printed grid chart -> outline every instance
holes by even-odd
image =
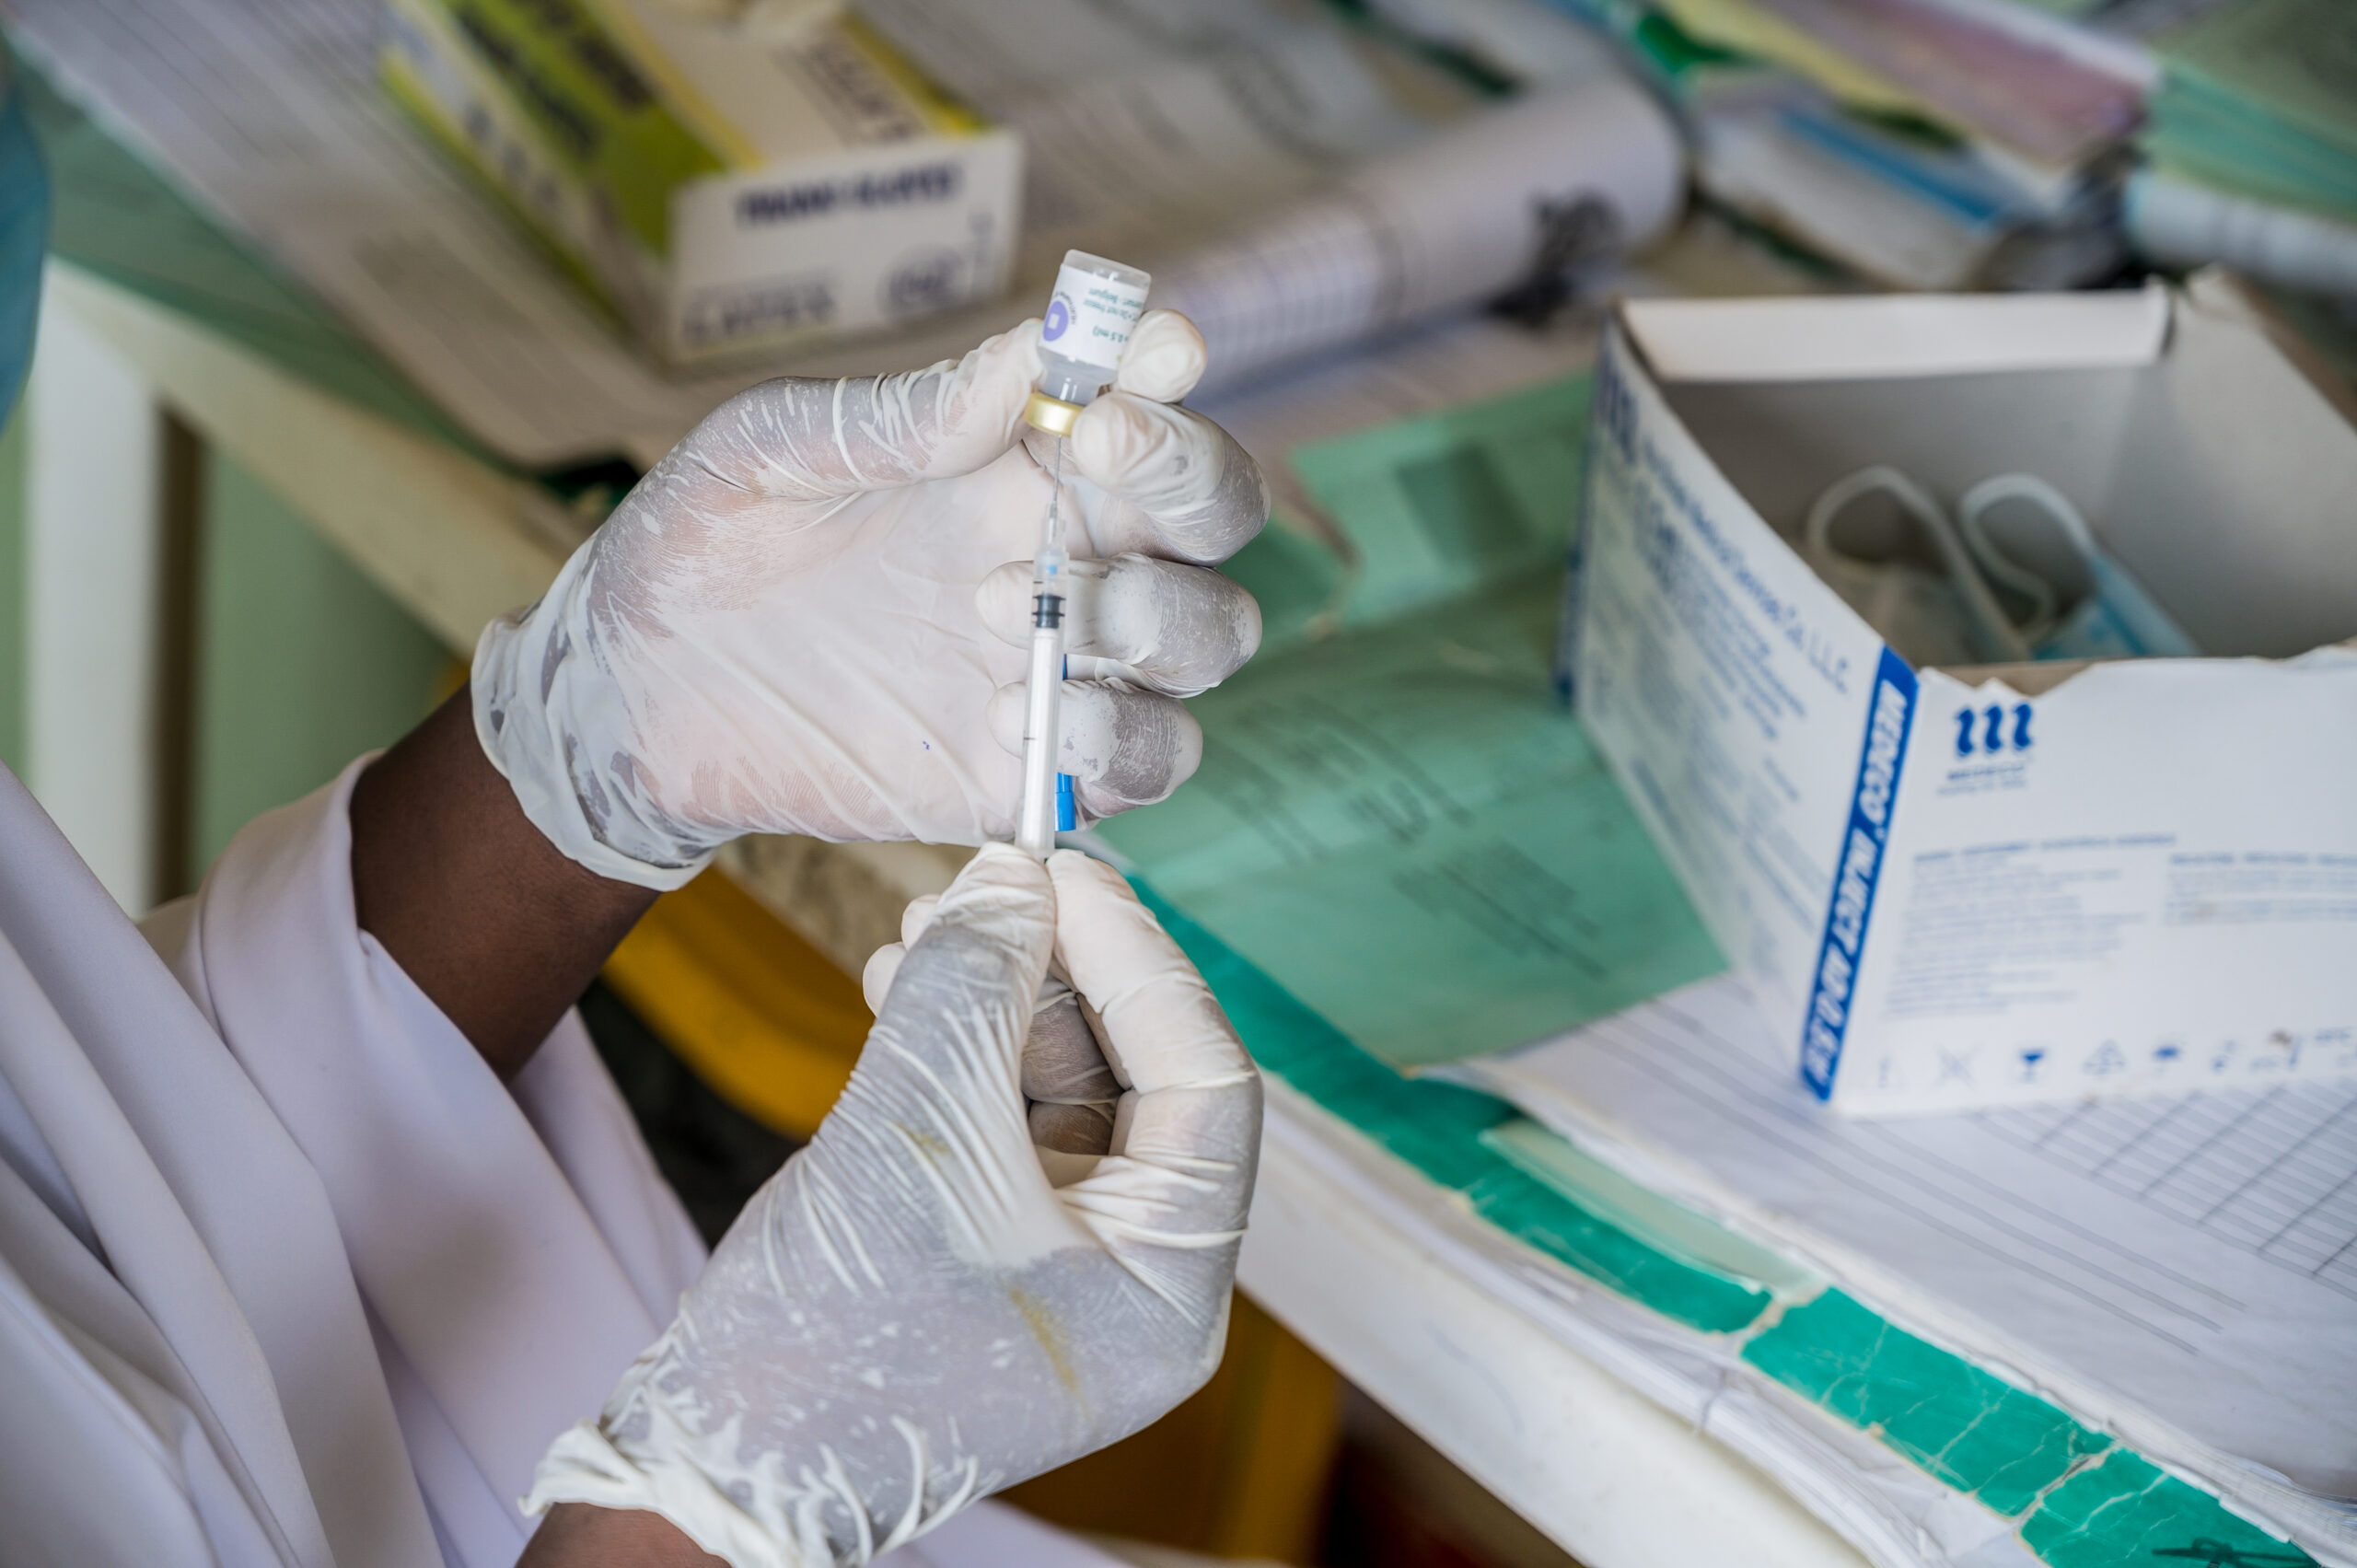
[[[1981,1118],[1990,1130],[2018,1146],[2357,1299],[2357,1085],[2292,1084],[2254,1096],[2197,1096],[2168,1101],[2127,1100],[1990,1113]]]

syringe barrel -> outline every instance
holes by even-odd
[[[1146,272],[1074,250],[1065,256],[1040,331],[1041,374],[1034,386],[1045,397],[1074,407],[1086,406],[1113,378],[1144,308],[1152,278]]]
[[[1022,788],[1015,842],[1017,847],[1043,861],[1053,849],[1058,822],[1057,788],[1060,697],[1065,656],[1061,598],[1048,595],[1045,610],[1036,605],[1027,688]]]

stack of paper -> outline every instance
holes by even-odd
[[[1718,203],[1874,282],[1904,288],[2063,287],[2106,274],[2121,259],[2113,211],[2119,149],[2137,126],[2153,68],[2141,51],[2010,0],[1550,0],[1556,8],[1616,36],[1651,65],[1686,113],[1694,134],[1697,185]]]
[[[2112,156],[2139,122],[2143,76],[2137,57],[2041,17],[2024,18],[2003,6],[1941,0],[1665,0],[1669,13],[1700,36],[1774,62],[1815,91],[1701,90],[1695,103],[1705,151],[1701,180],[1716,197],[1824,249],[1881,282],[1919,288],[2061,286],[2102,274],[2118,261],[2106,198]]]
[[[2132,63],[2108,57],[2098,43],[2071,40],[2059,23],[2034,29],[2026,19],[1931,0],[1664,0],[1666,10],[1696,36],[1790,66],[1823,86],[1849,105],[1888,114],[1910,115],[2008,152],[2035,167],[2058,173],[2080,167],[2132,134],[2142,118],[2141,87]]]
[[[2151,39],[2165,64],[2165,82],[2154,98],[2143,145],[2152,167],[2132,192],[2125,216],[2131,237],[2152,260],[2178,266],[2223,261],[2269,283],[2357,298],[2357,9],[2337,0],[2232,0],[2159,29]]]
[[[2119,260],[2105,180],[2037,171],[1973,142],[1942,138],[1846,109],[1819,86],[1787,70],[1718,68],[1692,73],[1684,95],[1696,128],[1699,185],[1713,198],[1884,285],[1947,292],[1981,285],[2034,289],[2061,288],[2104,274]]]
[[[2158,173],[2357,223],[2357,10],[2338,0],[2238,0],[2154,41],[2165,64],[2165,84],[2154,98],[2144,145]]]

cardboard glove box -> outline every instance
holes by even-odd
[[[1580,714],[1805,1083],[1841,1110],[1919,1111],[2357,1075],[2357,431],[2222,284],[2193,292],[1627,303],[1620,308],[1600,364],[1561,668]],[[1815,497],[1869,463],[1899,467],[1947,505],[1984,477],[2024,470],[2051,482],[2208,657],[1913,668],[1805,564],[1792,544]]]
[[[883,328],[994,296],[1005,284],[1019,220],[1021,144],[1014,132],[990,126],[941,94],[857,18],[826,6],[684,6],[670,0],[388,0],[378,61],[389,91],[503,201],[593,299],[609,309],[662,362],[685,366]]]

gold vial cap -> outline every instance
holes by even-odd
[[[1068,436],[1082,410],[1081,406],[1051,396],[1042,391],[1033,390],[1023,411],[1023,419],[1037,429],[1060,436]]]

